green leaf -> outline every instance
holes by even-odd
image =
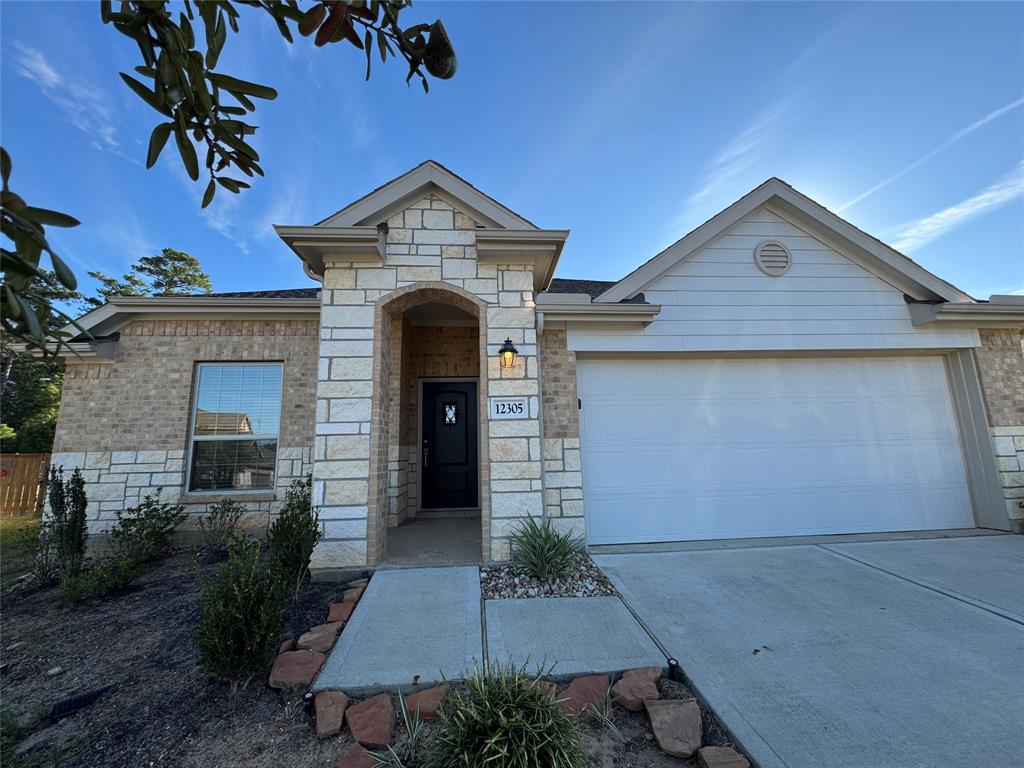
[[[212,177],[206,188],[202,201],[201,209],[209,206],[213,199],[216,191],[216,185],[215,181]]]
[[[241,188],[250,188],[250,185],[244,182],[227,177],[218,177],[217,182],[222,186],[235,194],[239,193]]]
[[[128,86],[132,90],[144,101],[154,109],[169,117],[172,116],[170,109],[163,103],[159,95],[151,90],[141,83],[125,73],[121,72],[120,76]]]
[[[174,123],[161,123],[156,126],[151,135],[148,149],[146,165],[147,168],[152,168],[155,164],[170,134],[170,132],[174,127]]]
[[[77,286],[77,279],[71,270],[63,260],[51,251],[50,255],[55,274],[60,282],[69,290],[75,290]]]
[[[367,30],[365,34],[364,47],[367,62],[365,80],[369,81],[371,73],[372,38],[372,34],[370,30]]]
[[[68,228],[77,226],[81,223],[76,219],[66,214],[48,209],[32,207],[26,207],[20,211],[20,215],[24,218],[41,225],[48,226],[64,227]]]
[[[175,133],[176,141],[182,161],[189,176],[193,181],[198,180],[199,173],[198,158],[194,146],[189,138],[183,122],[183,118],[179,117],[178,121],[175,125]]]
[[[326,14],[325,6],[318,2],[309,8],[304,14],[298,26],[298,30],[302,36],[308,36],[318,29]]]
[[[45,337],[42,330],[35,312],[29,304],[24,300],[20,294],[15,294],[15,299],[22,312],[25,321],[33,338],[39,342],[45,341]]]
[[[12,162],[9,154],[6,149],[0,148],[0,176],[2,176],[2,181],[4,189],[6,190],[12,170]]]
[[[210,73],[206,76],[213,84],[223,88],[235,94],[240,93],[263,99],[272,100],[277,98],[277,91],[269,86],[265,86],[238,79],[230,76],[217,73]]]

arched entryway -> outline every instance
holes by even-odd
[[[371,565],[386,561],[398,564],[425,564],[489,560],[489,491],[487,445],[486,304],[472,294],[445,283],[425,282],[403,287],[379,299],[375,306],[374,376],[371,421],[368,556]]]

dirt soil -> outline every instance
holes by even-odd
[[[200,668],[193,636],[198,623],[200,593],[190,555],[178,555],[156,566],[124,594],[75,607],[64,604],[57,589],[13,589],[0,596],[2,651],[0,690],[3,708],[25,724],[60,700],[108,685],[115,686],[95,703],[56,724],[42,726],[20,743],[21,755],[3,754],[3,766],[104,766],[110,768],[177,766],[220,768],[332,767],[352,743],[346,727],[341,736],[319,742],[314,736],[312,720],[299,698],[287,698],[265,686],[266,672],[235,694]],[[602,768],[697,765],[665,756],[657,749],[644,715],[615,707],[615,722],[625,738],[623,743],[601,724],[583,725],[583,739],[593,765]],[[306,583],[291,608],[283,640],[323,621],[328,603],[341,598],[341,585]],[[705,714],[705,744],[728,744],[728,739],[713,718]],[[663,679],[659,684],[666,698],[690,697],[686,686]]]

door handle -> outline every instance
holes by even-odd
[[[424,468],[429,467],[429,447],[425,446],[423,450],[423,464]]]

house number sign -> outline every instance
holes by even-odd
[[[489,399],[490,409],[489,419],[494,420],[525,419],[529,417],[529,412],[526,397],[493,397]]]

